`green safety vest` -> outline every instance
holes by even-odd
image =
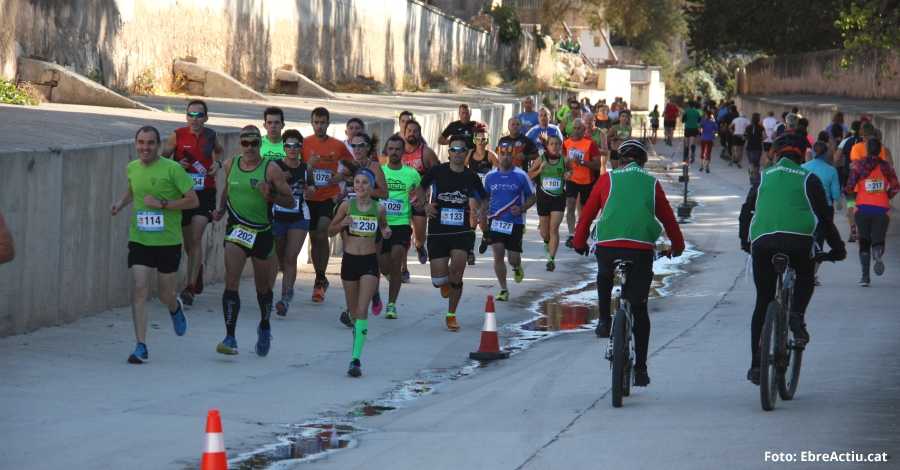
[[[609,195],[595,226],[594,237],[597,242],[620,240],[654,244],[661,233],[662,228],[655,214],[655,193],[657,180],[637,164],[633,162],[624,167],[608,172],[610,179],[610,188]]]
[[[817,226],[817,220],[806,193],[806,181],[812,173],[788,158],[781,158],[778,163],[763,172],[758,190],[755,212],[750,225],[750,238],[751,242],[765,235],[776,233],[785,233],[812,236]]]

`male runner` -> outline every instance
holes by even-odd
[[[282,109],[277,107],[269,107],[264,110],[263,116],[264,120],[263,124],[267,134],[262,139],[260,153],[263,158],[276,160],[285,158],[286,155],[283,144],[282,131],[285,125],[284,114]]]
[[[600,171],[601,167],[600,151],[592,140],[584,134],[585,128],[582,120],[578,120],[573,127],[573,135],[564,141],[563,150],[567,165],[571,169],[565,183],[566,203],[566,221],[570,236],[566,242],[566,246],[571,248],[576,226],[576,210],[579,214],[592,190],[593,178],[591,171]]]
[[[534,110],[535,105],[532,97],[528,96],[523,101],[523,111],[517,116],[523,129],[527,130],[539,123],[538,118],[538,113]]]
[[[426,143],[421,135],[421,126],[416,120],[410,120],[406,122],[403,135],[405,142],[402,163],[411,167],[422,176],[431,168],[440,163],[436,154]],[[424,210],[418,209],[417,196],[414,196],[411,202],[413,206],[412,213],[412,219],[414,231],[414,240],[419,262],[424,265],[429,259],[425,247],[427,217]],[[404,256],[402,278],[408,283],[409,273],[406,263],[406,257]]]
[[[474,148],[474,138],[477,123],[471,120],[471,112],[467,104],[460,104],[458,110],[458,115],[459,119],[450,123],[442,132],[439,141],[439,145],[449,145],[449,137],[456,135],[462,135],[466,140],[466,147],[470,150]]]

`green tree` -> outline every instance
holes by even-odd
[[[845,67],[852,63],[855,57],[867,54],[875,54],[876,63],[880,63],[877,57],[890,53],[896,53],[900,45],[900,1],[896,0],[852,1],[842,9],[834,23],[841,36],[845,52],[843,64]],[[887,71],[881,70],[882,74]]]

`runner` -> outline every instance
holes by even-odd
[[[707,111],[705,116],[701,123],[701,129],[700,142],[701,146],[700,163],[700,171],[702,172],[705,170],[708,174],[710,172],[709,168],[711,157],[712,149],[714,145],[715,136],[718,129],[718,125],[713,118],[712,112]]]
[[[199,199],[193,190],[194,182],[178,163],[160,157],[160,136],[158,130],[150,125],[139,129],[135,136],[135,149],[139,158],[127,164],[128,189],[118,201],[111,206],[111,214],[115,216],[130,203],[134,202],[134,215],[129,223],[128,265],[132,272],[133,280],[132,312],[136,342],[135,351],[126,359],[129,364],[141,364],[150,360],[146,344],[147,320],[145,304],[150,288],[152,271],[157,270],[159,299],[168,309],[176,335],[183,336],[188,328],[181,301],[176,296],[177,273],[181,256],[182,231],[179,229],[183,210],[199,207]]]
[[[881,159],[883,148],[880,142],[873,138],[865,142],[867,153],[866,157],[853,163],[850,175],[845,189],[848,205],[854,215],[855,221],[858,228],[859,255],[862,271],[862,276],[859,284],[864,287],[870,284],[869,266],[870,260],[874,259],[874,271],[876,275],[882,275],[884,271],[883,255],[885,250],[885,240],[889,219],[888,214],[891,208],[890,200],[900,191],[900,186],[894,169],[889,160]]]
[[[161,155],[165,157],[173,157],[191,177],[194,183],[193,188],[199,200],[199,206],[183,211],[180,218],[182,226],[182,237],[188,260],[186,285],[179,297],[184,304],[189,306],[193,304],[194,297],[203,292],[203,236],[205,229],[212,219],[212,213],[215,209],[217,188],[215,174],[220,169],[223,150],[215,131],[205,126],[208,119],[207,104],[200,100],[194,100],[188,103],[186,110],[187,126],[175,130],[168,138],[163,147]]]
[[[293,196],[293,204],[289,206],[273,205],[273,218],[272,231],[275,241],[277,264],[283,273],[281,298],[275,305],[276,315],[286,316],[293,298],[297,271],[297,258],[305,241],[309,227],[309,209],[305,197],[315,191],[311,173],[307,171],[307,166],[300,158],[303,142],[303,138],[299,131],[291,129],[284,132],[282,139],[286,158],[273,160],[284,174]]]
[[[529,177],[537,183],[536,201],[539,218],[539,231],[544,243],[544,251],[547,256],[546,271],[555,271],[555,258],[559,244],[559,229],[566,207],[566,196],[563,184],[567,172],[570,166],[562,156],[562,142],[558,137],[554,136],[549,138],[546,151],[529,172]]]
[[[743,156],[743,152],[746,142],[744,134],[751,122],[742,114],[738,113],[737,117],[733,119],[730,126],[731,136],[730,144],[732,158],[729,161],[729,166],[735,165],[739,168],[742,168],[741,163]],[[737,108],[733,106],[733,112],[737,114]]]
[[[765,127],[760,123],[760,113],[753,113],[749,124],[744,133],[746,144],[748,163],[748,168],[751,185],[758,184],[760,179],[761,160],[763,149],[763,144],[766,134]]]
[[[513,152],[503,150],[499,155],[499,167],[489,173],[485,179],[484,189],[488,199],[484,204],[488,209],[482,218],[481,225],[488,228],[488,234],[494,254],[494,270],[501,288],[495,299],[499,301],[507,301],[509,297],[506,277],[507,273],[505,258],[508,252],[509,262],[513,269],[515,282],[520,283],[524,278],[524,271],[521,258],[524,227],[524,213],[535,203],[535,196],[528,176],[513,165]]]
[[[404,153],[402,159],[403,164],[411,167],[423,175],[429,170],[440,163],[436,154],[426,143],[421,135],[421,126],[417,121],[411,120],[406,123],[404,138],[405,140]],[[411,201],[412,207],[412,218],[414,233],[414,240],[419,262],[424,265],[428,260],[428,255],[425,248],[427,219],[424,209],[420,210],[420,205],[417,201],[417,195],[414,195]],[[407,257],[404,255],[402,277],[405,282],[409,282],[410,276],[407,266]]]
[[[478,175],[483,185],[487,174],[500,165],[497,154],[486,148],[488,143],[488,138],[486,133],[483,129],[479,129],[479,133],[476,134],[475,140],[476,148],[468,153],[466,160],[466,166]],[[480,254],[484,254],[490,244],[490,240],[486,230],[482,226],[482,235],[480,244],[478,250]],[[512,152],[515,156],[515,146],[518,142],[507,137],[503,137],[503,150]],[[473,253],[469,253],[467,260],[468,265],[475,265],[475,258]],[[511,118],[509,122],[512,130],[514,120],[518,123],[516,118]],[[534,148],[534,146],[528,138],[524,139]],[[523,164],[527,164],[527,161],[520,157]],[[498,145],[497,152],[501,150],[500,144]]]
[[[676,121],[680,113],[679,109],[671,99],[666,104],[663,114],[665,139],[666,143],[670,148],[673,144],[674,131],[676,126]]]
[[[610,301],[615,266],[618,260],[628,260],[633,263],[622,295],[630,302],[633,324],[635,361],[634,386],[647,386],[650,382],[647,367],[648,351],[651,325],[647,307],[647,301],[652,280],[655,243],[664,228],[672,244],[670,255],[679,256],[685,248],[682,234],[661,184],[643,168],[647,160],[647,152],[638,140],[627,140],[616,150],[623,167],[606,173],[600,177],[578,222],[574,244],[577,253],[588,254],[587,240],[591,225],[596,220],[593,231],[598,267],[597,280],[599,317],[596,334],[608,338],[611,325]]]
[[[468,104],[460,104],[458,108],[458,115],[459,119],[450,123],[442,132],[439,141],[439,145],[449,145],[449,137],[456,135],[462,135],[466,140],[466,145],[467,149],[474,149],[474,142],[473,140],[476,129],[476,122],[471,120],[471,113]]]
[[[385,151],[389,162],[382,167],[389,194],[382,204],[385,208],[387,220],[392,236],[383,240],[380,255],[380,265],[381,273],[389,277],[389,294],[385,318],[394,320],[398,317],[396,305],[402,282],[403,265],[409,249],[412,233],[410,224],[412,211],[410,197],[421,182],[421,175],[415,169],[403,164],[402,159],[405,141],[398,136],[393,136],[386,142]]]
[[[701,118],[701,114],[697,108],[697,104],[693,102],[689,102],[688,107],[682,115],[682,120],[684,127],[683,161],[688,163],[688,151],[690,148],[690,164],[695,162],[696,138],[700,135],[699,127]]]
[[[650,139],[652,144],[655,145],[659,126],[660,113],[658,109],[658,105],[654,105],[653,109],[648,115],[650,122],[651,134]]]
[[[365,124],[360,118],[353,117],[348,120],[345,126],[345,134],[347,138],[343,141],[349,153],[353,154],[353,150],[351,145],[351,141],[353,137],[364,132],[365,132]]]
[[[543,106],[539,111],[539,121],[538,125],[534,126],[525,133],[526,137],[530,139],[541,152],[544,150],[545,144],[549,136],[554,135],[562,139],[563,135],[560,129],[556,125],[550,124],[550,110]]]
[[[762,124],[765,130],[765,138],[763,142],[763,149],[764,153],[769,153],[773,140],[775,137],[775,130],[778,124],[778,121],[775,117],[773,111],[769,111],[766,117],[762,120]]]
[[[522,128],[526,130],[538,124],[539,120],[538,112],[535,111],[535,104],[532,97],[528,96],[523,101],[523,111],[517,116]]]
[[[405,134],[405,127],[407,122],[414,120],[413,113],[407,110],[403,110],[405,111],[401,111],[398,117],[398,121],[399,131],[393,135],[403,138]]]
[[[526,171],[533,160],[539,156],[539,152],[538,148],[531,139],[525,136],[522,132],[522,125],[518,117],[513,117],[508,120],[508,135],[500,140],[513,143],[513,165],[525,171]],[[485,124],[479,124],[479,129],[486,135],[487,132]]]
[[[566,246],[571,248],[575,232],[576,220],[576,213],[581,211],[591,192],[593,180],[591,170],[600,171],[600,151],[591,139],[587,138],[584,134],[584,123],[579,120],[573,128],[573,135],[564,141],[563,148],[567,166],[570,170],[565,182],[566,204],[566,221],[570,236],[566,242]]]
[[[380,206],[370,195],[376,178],[368,168],[362,168],[355,175],[353,181],[355,196],[341,203],[329,227],[329,236],[341,234],[344,251],[341,266],[341,277],[347,304],[353,318],[353,349],[348,374],[353,377],[361,376],[360,356],[368,334],[368,306],[377,288],[379,273],[376,238],[378,232],[386,239],[392,236],[391,230],[387,224],[384,207]]]
[[[257,329],[258,338],[255,349],[258,356],[267,356],[271,340],[271,327],[269,322],[273,304],[274,271],[271,265],[276,261],[271,257],[274,242],[269,212],[269,204],[274,203],[284,207],[292,207],[295,201],[293,193],[278,165],[262,157],[259,150],[262,137],[257,127],[251,125],[243,128],[240,133],[241,153],[228,160],[224,166],[226,184],[219,198],[218,208],[214,214],[215,221],[221,219],[227,211],[228,218],[224,243],[225,269],[225,288],[222,299],[226,333],[224,340],[216,348],[217,352],[228,355],[238,354],[235,330],[240,309],[239,283],[247,258],[251,258],[258,301],[261,313],[260,322]]]
[[[835,202],[840,200],[841,192],[841,188],[836,170],[831,164],[827,154],[828,148],[826,142],[816,142],[813,147],[814,157],[813,159],[800,165],[805,169],[811,172],[818,177],[823,186],[825,196],[827,204],[827,214],[830,219],[833,219]],[[816,230],[814,236],[816,253],[820,252],[824,246],[825,238],[825,234],[822,224],[817,224]],[[817,272],[821,263],[816,263],[815,268],[815,272]],[[815,282],[816,287],[820,284],[816,275]]]
[[[330,252],[328,229],[334,210],[335,201],[340,193],[339,183],[343,180],[339,173],[339,163],[353,159],[342,142],[327,135],[327,131],[330,121],[330,114],[325,107],[314,108],[311,114],[311,121],[315,134],[304,140],[302,157],[312,171],[316,188],[315,192],[306,199],[310,214],[310,222],[309,227],[311,255],[316,275],[311,301],[318,303],[323,303],[329,284],[326,274]]]
[[[845,187],[851,171],[851,161],[850,157],[852,149],[857,143],[863,140],[861,134],[862,121],[856,120],[851,123],[851,130],[847,137],[842,140],[838,147],[840,152],[838,171],[842,189]],[[845,214],[850,228],[850,232],[847,242],[852,243],[857,242],[857,228],[855,224],[854,215],[848,206]]]
[[[263,111],[264,123],[264,127],[266,130],[266,134],[262,139],[260,150],[261,156],[266,159],[277,160],[285,158],[286,152],[283,144],[282,131],[285,125],[284,114],[282,109],[277,107],[268,107]]]
[[[471,223],[471,212],[480,210],[485,194],[483,186],[477,175],[465,167],[466,145],[467,137],[463,135],[449,137],[450,162],[431,167],[422,179],[420,186],[416,189],[418,200],[426,201],[423,188],[433,187],[431,203],[424,206],[426,213],[431,220],[428,226],[428,251],[433,286],[441,289],[441,295],[448,299],[448,311],[445,319],[448,330],[455,332],[460,329],[456,317],[456,312],[462,293],[467,254],[473,248],[475,235]]]

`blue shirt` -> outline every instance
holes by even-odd
[[[802,167],[810,171],[817,176],[822,183],[825,190],[826,198],[829,206],[833,206],[835,200],[839,199],[841,195],[841,189],[838,176],[836,169],[823,158],[816,158],[803,164]]]
[[[539,124],[538,113],[534,111],[530,112],[522,112],[517,116],[520,122],[521,127],[519,128],[526,131]]]
[[[538,124],[530,128],[525,135],[534,142],[539,149],[544,149],[543,143],[539,140],[542,133],[546,132],[547,136],[558,136],[562,140],[563,138],[562,133],[557,125],[549,124],[547,128],[541,128]]]
[[[490,198],[488,211],[491,218],[515,224],[524,224],[524,219],[522,214],[515,216],[510,212],[509,207],[516,205],[521,208],[527,199],[531,197],[534,193],[526,173],[512,169],[508,172],[495,169],[488,173],[485,179],[485,190]],[[501,213],[494,217],[497,212]]]
[[[715,134],[718,130],[718,126],[716,122],[710,119],[704,118],[701,124],[701,141],[711,141],[715,140]]]

